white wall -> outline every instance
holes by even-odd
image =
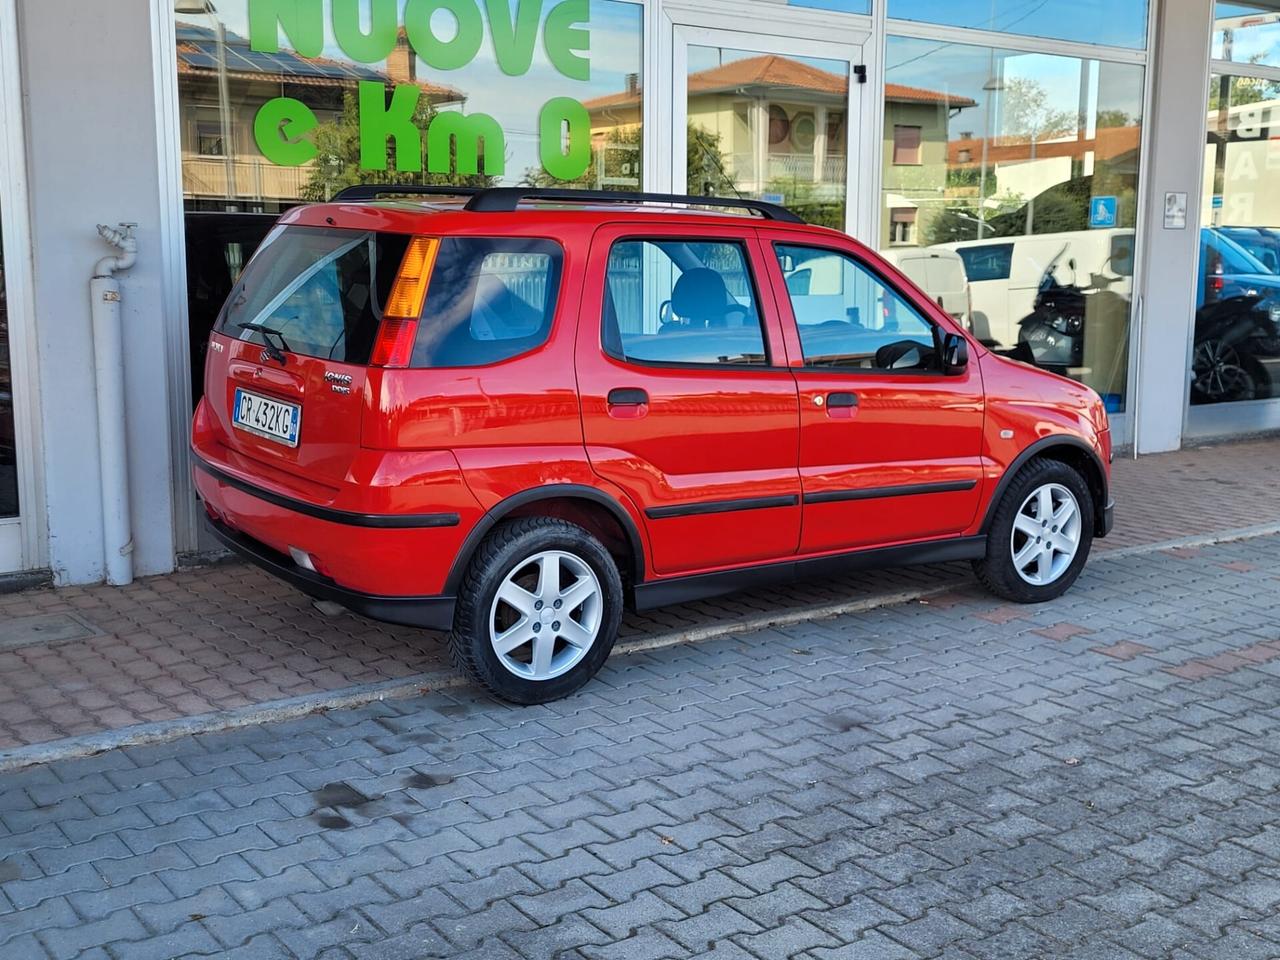
[[[1204,148],[1212,0],[1163,0],[1153,62],[1155,89],[1154,106],[1147,120],[1152,134],[1146,156],[1146,187],[1150,212],[1145,233],[1145,287],[1136,428],[1138,452],[1151,453],[1177,449],[1180,445],[1188,395],[1188,366],[1195,308],[1195,278],[1198,267],[1201,172]],[[1185,192],[1188,197],[1188,221],[1185,229],[1164,229],[1165,192]]]
[[[95,224],[138,221],[139,265],[122,275],[131,491],[137,574],[165,572],[174,566],[173,519],[163,311],[161,305],[158,227],[161,208],[155,122],[149,0],[18,0],[24,94],[26,99],[28,165],[34,260],[34,301],[40,364],[50,563],[57,584],[92,582],[104,576],[88,283],[95,261],[112,251],[96,235]]]

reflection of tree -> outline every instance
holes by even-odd
[[[822,185],[794,179],[777,179],[769,181],[766,192],[782,195],[785,206],[799,215],[808,223],[844,230],[845,224],[845,204],[842,197],[833,197],[823,192]]]
[[[590,163],[585,173],[571,182],[555,179],[541,167],[529,167],[522,178],[525,185],[539,188],[566,187],[636,191],[642,189],[642,128],[638,125],[614,127],[608,130],[601,141],[593,144]],[[625,178],[635,183],[620,184],[616,181]],[[622,167],[624,163],[630,165],[625,172]]]
[[[347,90],[344,94],[342,111],[333,119],[319,124],[313,134],[318,153],[302,191],[303,199],[310,202],[325,201],[345,187],[360,184],[430,184],[485,187],[493,185],[496,178],[482,174],[468,175],[427,173],[425,144],[420,145],[422,172],[398,172],[395,167],[395,154],[389,138],[387,146],[388,165],[385,171],[360,169],[360,126],[359,111],[355,93]],[[421,131],[425,130],[437,112],[427,97],[422,96],[414,116],[415,126]],[[456,168],[456,157],[450,168]]]
[[[739,196],[740,192],[726,166],[721,144],[722,136],[692,123],[688,123],[686,167],[688,193],[694,195],[714,195]]]
[[[1075,112],[1052,109],[1049,105],[1049,93],[1039,81],[1028,78],[1015,77],[1004,81],[1000,110],[1002,118],[1001,125],[1007,135],[1034,141],[1075,131],[1079,125],[1079,117]]]

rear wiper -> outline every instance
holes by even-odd
[[[265,348],[268,355],[282,364],[287,362],[285,351],[291,351],[282,333],[278,330],[256,322],[238,324],[239,328],[255,331],[262,335]]]

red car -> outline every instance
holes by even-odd
[[[296,208],[283,217],[234,286],[209,342],[205,393],[192,423],[196,481],[213,529],[226,545],[301,590],[375,619],[445,630],[456,662],[493,694],[520,703],[544,702],[571,693],[598,671],[613,645],[624,606],[651,608],[785,579],[820,577],[847,568],[970,559],[984,585],[1001,596],[1023,603],[1057,598],[1077,579],[1094,539],[1111,529],[1109,425],[1100,397],[1081,384],[993,355],[879,256],[842,233],[805,224],[784,208],[746,200],[518,189],[392,188],[414,199],[380,200],[388,188],[357,187],[328,204]]]

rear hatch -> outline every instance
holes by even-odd
[[[373,231],[290,225],[273,229],[232,290],[216,324],[206,367],[206,400],[221,428],[230,463],[248,469],[266,466],[336,493],[360,448],[367,370],[380,343],[394,343],[395,316],[417,316],[422,301],[400,303],[397,279],[411,249],[421,253],[421,237]]]

